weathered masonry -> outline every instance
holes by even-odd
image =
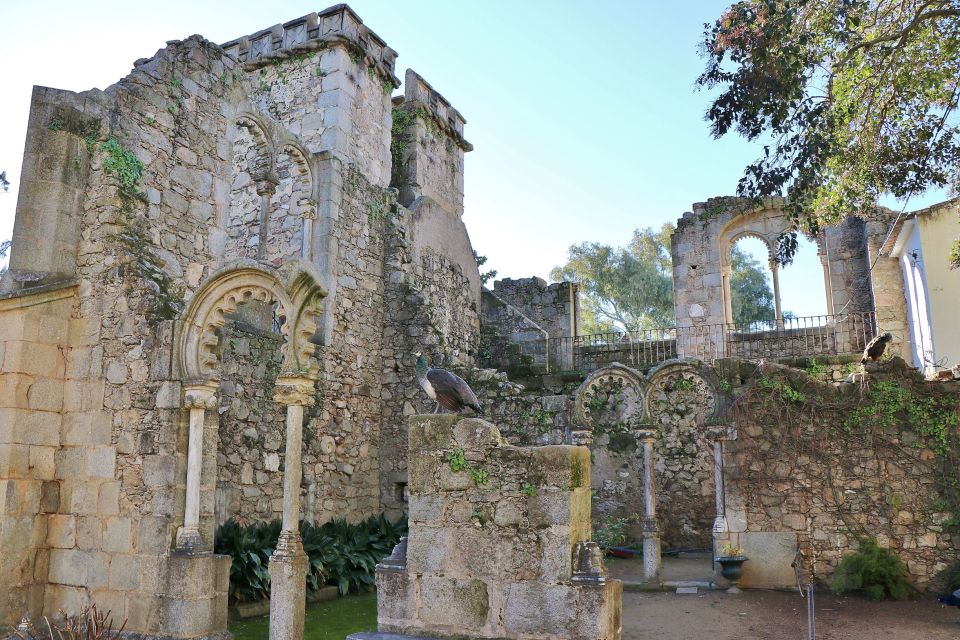
[[[198,36],[170,43],[112,87],[78,93],[36,86],[32,99],[10,266],[0,286],[0,577],[0,624],[96,602],[138,634],[180,638],[217,637],[225,632],[228,559],[211,554],[215,523],[237,514],[262,520],[284,515],[284,530],[273,568],[275,586],[295,589],[302,556],[297,533],[297,514],[323,521],[335,514],[357,519],[391,507],[402,511],[403,422],[419,408],[411,352],[421,350],[443,365],[470,363],[479,328],[479,277],[463,215],[464,118],[416,72],[407,70],[400,95],[394,52],[344,4],[218,46]]]

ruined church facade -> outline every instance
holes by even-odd
[[[464,118],[425,79],[408,69],[403,82],[395,75],[396,54],[344,4],[219,45],[196,36],[169,44],[108,89],[77,93],[36,86],[32,100],[10,264],[0,286],[0,572],[6,583],[0,599],[0,624],[96,602],[135,632],[158,637],[215,637],[226,629],[229,558],[212,554],[215,526],[230,516],[269,519],[288,513],[290,494],[311,520],[403,512],[403,417],[428,408],[416,385],[412,352],[423,351],[442,364],[472,364],[479,326],[480,279],[463,220]],[[302,483],[284,494],[291,424],[303,426]]]

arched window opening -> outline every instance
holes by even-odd
[[[781,266],[779,270],[780,293],[784,319],[788,327],[798,323],[804,326],[819,326],[826,324],[828,312],[827,299],[825,287],[823,266],[818,255],[817,244],[798,233],[798,245],[794,259],[790,264]]]
[[[757,237],[749,236],[741,238],[735,242],[731,250],[731,270],[729,289],[731,297],[732,321],[738,331],[756,331],[774,328],[776,324],[776,305],[772,274],[769,264],[769,251],[765,242]]]

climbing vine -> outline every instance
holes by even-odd
[[[893,540],[898,538],[897,524],[902,511],[909,522],[927,523],[935,532],[939,526],[956,529],[960,523],[960,457],[958,396],[953,385],[925,383],[905,365],[891,363],[887,371],[874,373],[864,386],[853,384],[836,386],[819,382],[806,373],[773,365],[762,366],[735,401],[734,412],[740,436],[735,446],[738,467],[745,475],[743,486],[755,513],[778,517],[773,505],[789,504],[792,513],[809,513],[817,508],[836,516],[844,525],[837,531],[860,537],[885,533]]]

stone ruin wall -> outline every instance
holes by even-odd
[[[909,463],[893,458],[872,459],[874,450],[843,451],[841,444],[829,452],[829,464],[789,452],[771,453],[769,459],[743,458],[744,447],[779,452],[778,423],[740,424],[738,439],[724,444],[727,515],[731,534],[726,538],[761,558],[770,551],[770,540],[785,548],[785,566],[746,576],[745,581],[779,580],[789,569],[797,543],[818,583],[828,583],[840,557],[857,549],[859,532],[874,532],[882,545],[892,547],[904,561],[911,580],[922,588],[930,586],[932,578],[951,561],[960,537],[942,524],[949,515],[929,507],[937,503],[936,472],[929,449],[910,450],[916,459]],[[662,431],[654,446],[658,520],[663,548],[712,548],[715,507],[712,451],[707,432],[713,424],[736,424],[732,417],[711,416],[706,404],[690,402],[689,391],[676,389],[676,374],[650,378],[654,391],[649,409],[654,427]],[[477,392],[488,418],[498,424],[506,441],[519,446],[541,446],[567,443],[582,421],[575,416],[580,376],[543,376],[523,379],[521,386],[494,370],[465,369],[460,371]],[[643,513],[643,466],[639,445],[627,428],[602,426],[593,427],[591,449],[594,529],[608,517],[626,517]],[[801,358],[779,368],[820,394],[854,401],[860,386],[843,382],[855,365],[855,358],[831,357],[816,360]],[[727,358],[699,373],[724,407],[754,387],[760,374],[750,362]],[[830,410],[810,416],[803,428],[827,433],[840,427],[844,413]],[[887,378],[895,364],[878,367],[877,379]],[[947,394],[960,394],[954,382],[937,387]],[[779,478],[775,484],[759,479],[769,473]],[[901,431],[894,437],[908,443],[911,437]],[[827,481],[841,469],[844,477]],[[784,559],[779,556],[770,558],[771,565]],[[627,532],[639,539],[640,529]],[[840,487],[839,493],[828,490],[828,486]],[[682,374],[698,384],[696,376]]]
[[[569,338],[577,335],[579,312],[578,284],[570,282],[548,283],[538,277],[533,278],[515,279],[506,278],[494,282],[493,293],[502,300],[514,307],[544,330],[552,338]]]
[[[406,441],[397,425],[415,393],[412,348],[430,334],[437,362],[441,352],[468,363],[476,340],[479,275],[474,264],[417,246],[416,261],[400,239],[417,225],[390,188],[390,97],[394,54],[374,37],[364,50],[345,41],[309,47],[298,56],[275,55],[240,62],[200,36],[173,42],[109,89],[78,94],[39,87],[34,92],[11,261],[0,306],[14,349],[51,356],[20,371],[4,358],[2,407],[12,420],[0,435],[4,502],[4,574],[16,577],[0,604],[5,623],[26,610],[37,615],[94,601],[128,621],[128,630],[194,635],[225,627],[226,582],[196,590],[171,553],[175,532],[183,519],[188,424],[174,346],[179,314],[205,281],[231,260],[254,257],[276,266],[311,252],[329,293],[317,338],[321,372],[315,404],[307,409],[304,480],[315,483],[312,512],[319,521],[335,516],[357,519],[381,511],[381,425],[386,422],[391,451]],[[281,410],[269,404],[277,342],[271,335],[242,331],[229,323],[222,330],[221,416],[207,411],[201,484],[201,530],[205,549],[210,549],[216,520],[230,513],[263,520],[278,515],[283,465]],[[108,139],[143,162],[142,178],[125,189],[105,167]],[[272,197],[268,227],[262,236],[248,214],[264,191]],[[338,7],[321,14],[350,27],[350,8]],[[49,330],[43,337],[24,332],[31,317]],[[188,601],[197,615],[177,616],[172,608]],[[276,163],[265,172],[264,155],[272,147]],[[14,389],[39,376],[25,397]],[[302,233],[314,223],[312,239],[303,247]],[[240,488],[239,497],[223,490],[229,484]],[[250,42],[228,46],[234,55]]]
[[[729,248],[739,239],[747,236],[758,238],[768,246],[773,260],[778,234],[793,227],[781,199],[772,198],[755,208],[742,199],[723,197],[696,204],[679,219],[672,240],[675,306],[679,326],[708,327],[726,323],[723,274],[729,268]],[[815,240],[822,265],[827,314],[856,314],[876,312],[880,331],[890,330],[899,335],[905,335],[905,296],[896,261],[889,257],[889,247],[871,272],[871,268],[893,220],[893,212],[879,207],[864,217],[848,217],[837,225],[825,228]],[[718,330],[706,331],[699,339],[693,334],[678,345],[681,357],[710,358],[741,355],[737,353],[725,353]]]
[[[664,548],[710,548],[712,541],[711,529],[715,513],[711,450],[702,433],[708,418],[700,404],[695,403],[688,409],[674,410],[672,391],[662,390],[656,396],[662,406],[653,417],[662,434],[654,444],[658,518]],[[576,416],[575,405],[581,376],[546,376],[524,380],[529,386],[512,383],[505,374],[489,370],[462,370],[476,392],[490,419],[498,424],[504,437],[512,444],[523,446],[564,444],[570,441],[572,431],[584,428]],[[594,492],[593,509],[595,523],[618,518],[629,518],[643,512],[643,467],[641,446],[627,425],[601,423],[591,428],[592,488]],[[641,537],[639,522],[632,522],[629,527],[631,536]]]
[[[771,532],[787,532],[803,553],[806,571],[819,583],[828,582],[840,558],[857,549],[861,537],[873,535],[881,546],[890,548],[903,560],[910,582],[921,588],[935,589],[935,575],[955,560],[960,539],[938,487],[943,461],[901,420],[888,427],[876,426],[868,436],[857,430],[846,432],[842,422],[862,403],[860,385],[829,383],[830,372],[813,377],[807,373],[772,364],[759,371],[754,365],[733,362],[726,372],[731,382],[746,374],[745,385],[734,387],[734,393],[744,394],[761,375],[784,380],[818,407],[816,411],[803,411],[802,421],[788,409],[779,420],[768,414],[759,424],[747,413],[739,421],[737,439],[724,444],[730,541],[747,549]],[[960,382],[926,383],[900,359],[870,366],[869,385],[891,380],[909,389],[931,393],[955,407],[960,405]],[[805,446],[798,448],[793,438],[785,437],[787,431],[804,433]],[[954,465],[958,455],[955,432],[950,438]],[[751,402],[763,402],[753,395]],[[765,396],[778,405],[773,396]]]
[[[378,631],[456,638],[615,640],[621,636],[621,582],[605,576],[598,548],[588,562],[581,561],[580,550],[590,538],[589,452],[581,446],[515,447],[502,440],[496,427],[489,422],[452,415],[411,417],[409,424],[410,528],[404,551],[396,552],[377,567]]]

